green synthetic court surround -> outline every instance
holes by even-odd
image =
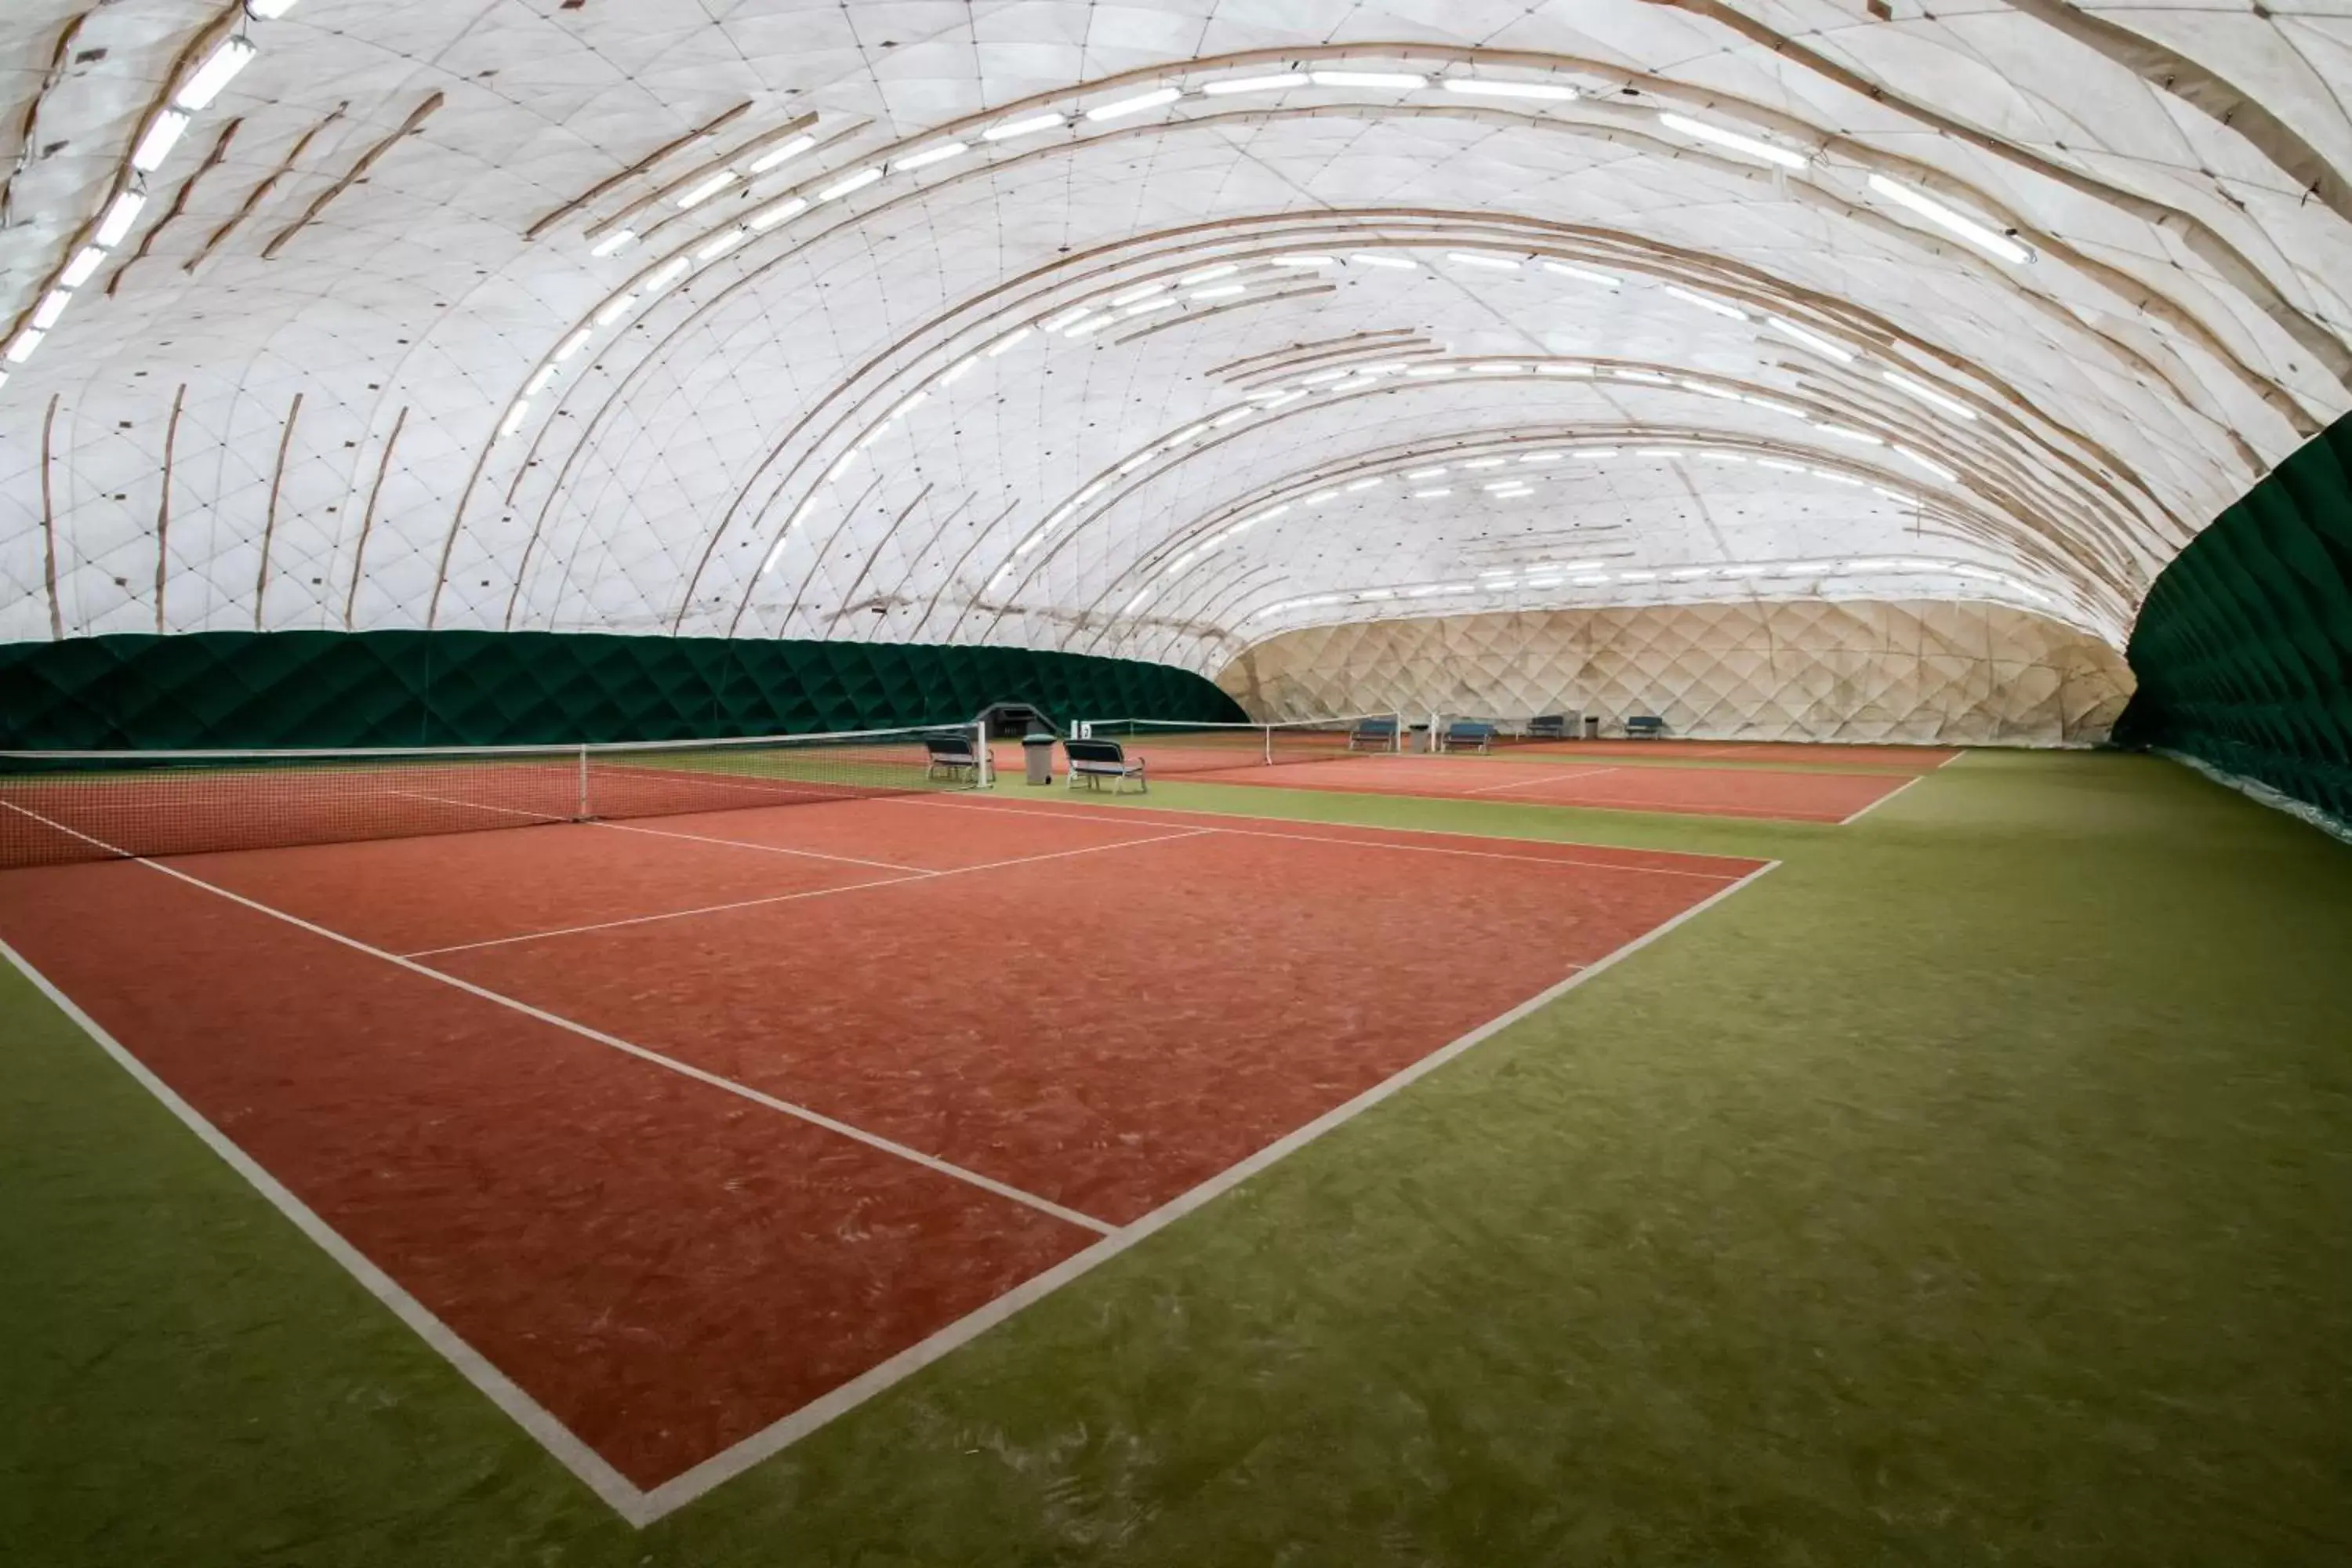
[[[0,647],[0,750],[435,746],[686,739],[966,722],[994,701],[1027,702],[1060,723],[1085,713],[1116,712],[1193,721],[1242,721],[1234,700],[1197,674],[1153,663],[1002,647],[734,640],[562,633],[283,631],[115,636]]]
[[[2346,416],[2296,452],[2213,521],[2158,577],[2141,612],[2127,651],[2139,689],[2114,731],[2116,742],[2179,751],[2318,806],[2339,821],[2352,820],[2352,416]]]

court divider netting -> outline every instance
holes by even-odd
[[[1404,730],[1400,713],[1385,712],[1307,721],[1263,723],[1160,721],[1130,718],[1083,721],[1071,726],[1074,738],[1118,741],[1146,761],[1150,777],[1213,772],[1399,752]]]
[[[655,816],[983,787],[990,782],[990,755],[983,726],[970,724],[726,739],[550,745],[280,751],[0,752],[0,868],[131,856],[147,857],[423,836],[542,824]]]

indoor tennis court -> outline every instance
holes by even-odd
[[[2352,41],[2344,7],[1499,0],[9,0],[0,45],[0,1568],[2345,1568],[2352,1560]]]

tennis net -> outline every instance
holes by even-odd
[[[433,835],[543,824],[679,815],[976,787],[987,783],[988,751],[977,725],[700,741],[539,746],[328,751],[0,752],[0,868]]]
[[[1074,726],[1072,733],[1085,738],[1118,740],[1146,760],[1150,776],[1217,772],[1397,752],[1402,729],[1399,714],[1384,713],[1276,723],[1227,723],[1125,719],[1087,721]]]

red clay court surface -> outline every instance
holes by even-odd
[[[38,867],[0,873],[0,937],[115,1048],[291,1195],[287,1206],[394,1305],[627,1517],[656,1518],[1179,1213],[1342,1113],[1762,869],[1751,860],[965,797],[906,797],[179,858]]]
[[[1832,824],[1847,823],[1916,780],[1917,773],[1790,772],[1753,768],[1664,767],[1562,758],[1556,766],[1542,766],[1516,748],[1513,757],[1463,755],[1375,755],[1202,772],[1177,745],[1146,741],[1133,743],[1130,754],[1168,759],[1162,774],[1245,785]]]

